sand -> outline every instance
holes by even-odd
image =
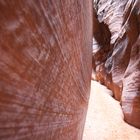
[[[91,84],[91,90],[89,104],[88,109],[85,126],[83,136],[83,140],[140,140],[140,129],[138,129],[126,123],[123,119],[123,115],[122,110],[120,106],[120,103],[114,99],[110,96],[111,92],[112,91],[108,90],[105,86],[99,84],[98,82],[92,81]]]

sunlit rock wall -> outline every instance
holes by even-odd
[[[22,140],[20,139],[28,140],[81,140],[89,96],[92,64],[92,21],[92,0],[19,0],[21,1],[16,0],[0,0],[0,140]]]
[[[104,84],[114,92],[114,96],[116,99],[121,101],[122,108],[125,116],[125,120],[129,123],[139,128],[140,128],[140,1],[138,0],[94,0],[94,16],[93,20],[94,24],[93,31],[94,35],[93,44],[93,66],[95,77],[95,79],[99,81]]]

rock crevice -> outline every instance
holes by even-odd
[[[140,2],[137,0],[128,0],[130,1],[125,0],[121,1],[122,0],[109,0],[111,1],[103,0],[94,1],[94,16],[93,21],[94,25],[93,32],[93,37],[97,45],[93,44],[93,70],[95,75],[95,79],[106,85],[108,88],[112,90],[116,99],[120,101],[126,121],[131,124],[139,128],[140,128],[140,11]]]

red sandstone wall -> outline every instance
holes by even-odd
[[[1,0],[0,3],[0,140],[18,140],[22,139],[27,140],[81,140],[89,96],[92,59],[91,49],[92,37],[92,0],[10,0]]]
[[[124,113],[125,119],[127,122],[139,128],[140,128],[140,0],[129,0],[131,1],[125,0],[99,0],[99,2],[95,3],[95,9],[93,21],[95,25],[94,24],[93,31],[94,35],[93,54],[93,62],[94,66],[93,67],[96,74],[96,79],[104,84],[114,92],[114,96],[116,99],[121,101],[122,108]]]

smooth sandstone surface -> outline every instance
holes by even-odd
[[[138,0],[94,0],[93,34],[94,35],[93,44],[93,63],[94,75],[95,79],[106,86],[113,91],[115,99],[121,102],[122,107],[124,115],[124,119],[130,124],[140,129],[140,1]]]
[[[0,0],[0,140],[81,140],[84,126],[90,89],[90,84],[92,64],[92,18],[92,0],[86,0],[38,0]]]

